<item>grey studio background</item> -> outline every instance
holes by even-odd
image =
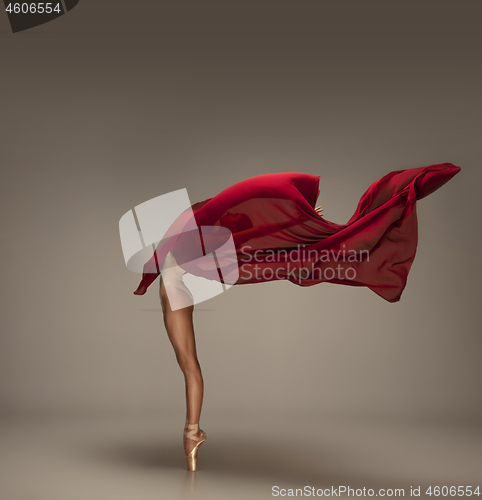
[[[50,23],[12,35],[6,15],[0,15],[2,90],[1,139],[1,322],[0,379],[2,499],[181,498],[270,498],[272,485],[288,488],[344,484],[379,488],[420,486],[481,484],[481,398],[480,217],[482,104],[480,2],[97,2],[82,0],[72,12]],[[183,469],[182,432],[185,417],[184,382],[163,326],[156,281],[144,297],[133,296],[139,277],[125,268],[118,231],[118,219],[132,207],[161,194],[186,187],[192,203],[208,198],[241,179],[269,172],[297,171],[321,175],[319,203],[327,220],[344,223],[352,216],[361,195],[371,183],[391,171],[452,161],[463,170],[441,189],[418,203],[419,247],[401,302],[391,305],[367,289],[324,284],[306,289],[285,282],[239,286],[195,308],[196,338],[206,391],[200,425],[209,436],[199,453],[199,470],[194,476]]]

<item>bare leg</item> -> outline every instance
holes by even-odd
[[[161,277],[160,290],[160,295],[161,305],[164,315],[164,322],[168,336],[174,349],[177,360],[185,378],[186,394],[186,424],[196,424],[199,422],[203,398],[203,393],[204,385],[201,370],[197,356],[193,323],[193,314],[194,306],[189,306],[178,310],[172,311],[164,284]],[[186,455],[193,449],[197,441],[184,437],[184,448]],[[182,290],[170,288],[169,294],[184,294]],[[199,429],[194,435],[199,437],[202,431]]]

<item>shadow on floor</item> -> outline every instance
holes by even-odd
[[[209,438],[199,449],[198,468],[197,473],[187,473],[182,447],[179,442],[166,441],[148,444],[144,443],[132,443],[107,447],[85,449],[90,459],[117,464],[122,467],[176,471],[186,470],[186,481],[193,482],[207,476],[219,475],[234,481],[262,481],[285,488],[302,488],[307,485],[317,488],[328,488],[344,485],[353,488],[373,488],[376,492],[381,488],[404,488],[406,496],[410,496],[410,486],[420,482],[406,477],[386,477],[360,474],[346,463],[344,457],[337,455],[336,451],[325,448],[318,442],[309,449],[291,443],[275,442],[261,442],[248,439],[219,439],[215,441]]]

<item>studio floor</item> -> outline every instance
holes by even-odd
[[[160,415],[142,418],[76,418],[10,419],[1,423],[0,463],[2,472],[0,495],[1,500],[101,500],[224,499],[271,499],[279,492],[304,488],[304,497],[308,488],[326,496],[333,488],[374,489],[374,496],[380,496],[380,489],[389,490],[403,488],[405,497],[411,496],[411,488],[421,487],[421,498],[429,486],[479,486],[482,493],[482,427],[474,423],[450,422],[399,422],[368,419],[314,418],[224,418],[215,422],[209,419],[201,423],[209,438],[200,449],[198,471],[193,474],[186,470],[182,447],[183,421]]]

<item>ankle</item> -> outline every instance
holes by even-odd
[[[197,427],[198,429],[199,427],[199,420],[198,422],[190,423],[188,419],[186,419],[185,424],[185,428],[194,429]]]
[[[184,430],[184,437],[185,439],[189,439],[193,441],[199,441],[203,435],[203,431],[199,428],[199,424],[198,423],[192,424],[190,424],[186,422],[186,424]]]

